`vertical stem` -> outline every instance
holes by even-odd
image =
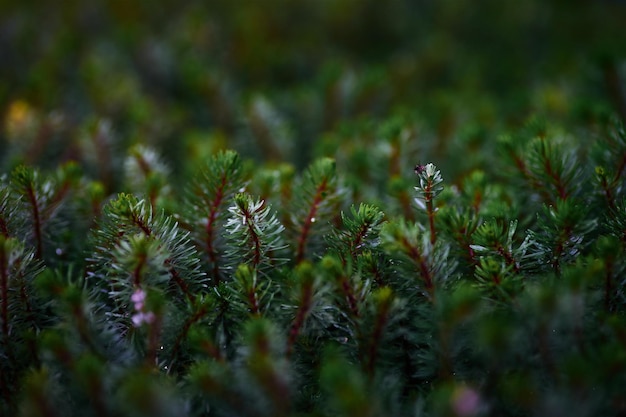
[[[311,307],[311,304],[313,293],[312,285],[303,285],[301,295],[302,299],[296,316],[289,332],[286,355],[289,359],[293,350],[293,347],[304,323]]]
[[[432,198],[429,196],[426,202],[427,211],[428,213],[430,232],[430,242],[434,245],[436,241],[436,232],[435,228],[434,219],[435,214],[433,206]]]
[[[298,241],[298,245],[296,255],[296,264],[299,264],[304,258],[306,245],[312,225],[315,221],[315,217],[320,204],[322,203],[323,197],[327,189],[327,179],[325,178],[318,187],[308,213],[302,226]]]
[[[36,257],[41,258],[43,250],[42,234],[41,225],[40,212],[39,207],[35,193],[32,183],[28,185],[27,196],[31,204],[33,217],[34,227],[34,232],[36,244]]]
[[[228,177],[224,174],[221,178],[220,186],[217,189],[215,197],[210,205],[208,220],[206,226],[206,237],[205,241],[206,245],[206,250],[209,260],[212,265],[213,278],[215,285],[218,285],[220,281],[218,259],[218,254],[213,242],[215,231],[215,224],[218,214],[218,210],[225,195],[224,190],[227,184]]]
[[[183,280],[178,272],[175,268],[170,266],[172,261],[168,258],[164,263],[169,267],[168,271],[170,275],[174,281],[192,304],[195,300],[195,296],[191,292],[187,283]]]
[[[429,221],[430,235],[430,242],[433,246],[436,241],[436,233],[434,221],[435,212],[433,204],[434,195],[433,190],[433,185],[432,180],[433,179],[429,178],[425,187],[424,188],[424,199],[426,206],[427,213]]]
[[[352,286],[350,285],[349,278],[343,274],[339,277],[341,288],[344,293],[347,302],[351,312],[356,319],[360,316],[357,299],[356,298]]]
[[[249,210],[249,206],[246,202],[246,207],[242,207],[242,211],[245,217],[245,220],[253,246],[254,246],[252,263],[255,270],[259,265],[261,261],[261,241],[259,236],[255,228],[254,222],[252,218],[253,214]]]
[[[260,311],[260,309],[258,299],[256,292],[257,289],[255,284],[253,282],[253,284],[248,290],[247,296],[250,307],[250,308],[252,315],[259,315]]]
[[[418,265],[422,279],[423,279],[424,285],[432,301],[434,296],[434,285],[433,278],[429,269],[429,266],[417,247],[413,246],[406,238],[402,238],[402,245],[411,259],[415,261]]]

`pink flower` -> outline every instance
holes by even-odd
[[[154,322],[155,316],[153,312],[149,312],[145,313],[144,312],[140,312],[132,316],[132,321],[135,327],[140,327],[143,323],[149,324],[153,322]]]
[[[146,292],[139,288],[134,291],[131,297],[131,301],[135,304],[134,305],[135,310],[140,311],[142,310],[144,306],[144,302],[146,297]]]
[[[146,295],[146,292],[139,288],[134,291],[131,297],[131,301],[134,303],[134,308],[137,313],[132,316],[131,319],[135,327],[139,327],[144,324],[149,324],[155,321],[155,314],[149,310],[148,312],[144,311]]]

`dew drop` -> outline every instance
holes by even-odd
[[[316,222],[316,218],[314,217],[311,218],[311,223],[315,223]]]

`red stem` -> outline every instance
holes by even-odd
[[[357,255],[357,251],[364,240],[368,230],[369,230],[370,224],[371,223],[362,224],[354,240],[351,244],[351,254],[354,259]]]
[[[214,282],[217,285],[220,281],[220,277],[218,261],[218,254],[213,242],[215,229],[215,222],[217,218],[218,210],[224,197],[224,190],[227,184],[227,175],[222,175],[220,184],[217,189],[215,197],[210,204],[210,207],[208,219],[206,227],[206,250],[209,260],[211,263]]]
[[[296,316],[289,332],[286,355],[290,358],[293,348],[293,347],[311,307],[313,291],[312,293],[312,285],[305,285],[302,289],[302,300],[300,305]]]
[[[174,267],[169,267],[168,271],[174,281],[191,302],[195,302],[195,296],[191,293],[187,284],[180,276],[178,272]],[[171,261],[169,258],[165,262],[166,265],[170,265]]]
[[[565,248],[565,242],[570,233],[570,228],[566,227],[564,230],[565,237],[563,239],[563,234],[560,235],[555,250],[554,255],[555,253],[554,260],[552,263],[552,267],[554,268],[556,274],[560,276],[560,259],[562,255]]]
[[[519,273],[519,268],[514,258],[511,253],[507,251],[498,243],[496,249],[499,254],[504,257],[505,260],[508,266],[513,266],[514,270],[515,273]]]
[[[327,188],[327,180],[325,177],[321,184],[317,188],[315,195],[307,216],[301,230],[298,241],[298,245],[296,255],[296,264],[299,264],[304,258],[305,250],[311,227],[319,207],[323,199],[323,194]]]
[[[424,197],[429,221],[430,235],[430,243],[434,245],[436,241],[436,232],[435,228],[434,219],[435,213],[433,205],[433,200],[432,181],[429,179],[427,184],[424,190]]]
[[[33,188],[32,184],[28,184],[27,196],[31,204],[33,217],[34,227],[34,231],[36,243],[36,257],[41,258],[43,250],[42,234],[41,225],[40,212],[34,189]]]
[[[513,159],[515,165],[521,173],[524,178],[530,183],[530,187],[538,191],[543,197],[545,201],[551,201],[551,196],[541,186],[533,177],[529,171],[524,161],[517,155],[511,151],[510,154]]]
[[[545,159],[544,166],[549,177],[553,179],[557,188],[557,191],[561,200],[567,200],[568,194],[563,183],[562,179],[557,172],[554,171],[550,161],[546,155],[542,155]]]
[[[255,230],[254,225],[251,220],[252,213],[248,212],[247,206],[244,211],[244,215],[246,220],[246,224],[248,228],[250,236],[253,242],[254,248],[253,267],[256,268],[260,264],[261,258],[261,244],[260,239],[258,235]]]
[[[260,312],[259,304],[258,299],[256,292],[256,286],[254,282],[253,282],[251,286],[248,288],[247,294],[248,300],[250,306],[251,312],[254,315],[258,315]]]
[[[341,275],[340,280],[341,287],[344,293],[349,306],[350,310],[355,317],[359,317],[360,315],[356,298],[350,285],[349,280],[345,276]]]
[[[428,214],[430,231],[430,243],[434,245],[436,241],[436,233],[434,220],[435,212],[434,212],[432,200],[427,200],[426,203],[427,210]]]
[[[133,278],[134,284],[136,287],[140,287],[141,283],[141,270],[144,265],[145,265],[146,261],[146,256],[145,254],[141,254],[139,258],[139,261],[133,272]]]
[[[148,225],[145,224],[142,219],[137,216],[136,216],[134,212],[132,212],[131,217],[132,221],[143,231],[146,236],[150,236],[152,232]]]
[[[424,282],[425,286],[429,293],[433,293],[432,292],[434,288],[432,277],[429,270],[426,262],[417,248],[410,243],[406,238],[402,238],[402,243],[404,247],[408,252],[409,256],[419,264],[420,271]]]

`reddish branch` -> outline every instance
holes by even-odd
[[[545,201],[551,201],[551,196],[546,190],[542,188],[541,184],[535,179],[528,169],[524,161],[518,155],[511,151],[510,154],[513,160],[515,165],[518,169],[522,175],[530,184],[531,188],[538,191],[543,197]]]
[[[503,246],[498,243],[496,246],[496,249],[499,254],[504,257],[506,264],[513,267],[515,273],[519,273],[519,266],[518,266],[516,261],[510,252],[505,250]]]
[[[298,240],[298,245],[296,255],[296,264],[299,264],[304,258],[305,249],[311,228],[320,205],[323,200],[324,194],[327,190],[328,186],[327,180],[325,177],[319,186],[318,186],[308,214],[305,219]]]
[[[148,225],[146,225],[144,221],[133,212],[132,211],[131,217],[132,221],[143,231],[146,236],[151,236],[152,232],[152,231]]]
[[[427,210],[428,214],[430,231],[430,242],[434,245],[436,241],[436,233],[434,221],[434,216],[435,214],[433,206],[432,200],[427,200],[426,203]]]
[[[215,197],[210,204],[207,224],[205,229],[206,231],[206,251],[210,262],[212,266],[212,272],[214,281],[216,285],[220,282],[217,251],[214,245],[215,222],[217,218],[219,208],[225,195],[224,190],[227,184],[227,175],[222,175],[219,187],[217,189]]]
[[[166,265],[169,266],[168,271],[170,275],[174,281],[191,302],[194,302],[195,296],[191,292],[187,284],[180,276],[178,272],[175,268],[170,266],[171,264],[171,259],[168,258],[165,262]]]
[[[252,215],[248,210],[248,206],[242,211],[245,217],[246,225],[248,228],[250,237],[251,237],[254,248],[253,251],[253,267],[256,268],[260,264],[261,258],[261,243],[260,238],[256,231],[253,223],[251,219]]]
[[[134,286],[139,287],[141,286],[141,280],[142,276],[141,272],[146,262],[146,257],[145,253],[141,253],[139,256],[139,261],[136,266],[133,272],[133,278]]]
[[[260,313],[260,309],[257,295],[256,291],[257,289],[255,283],[253,282],[251,286],[248,288],[247,293],[248,302],[250,306],[250,310],[253,315],[257,315]]]
[[[355,258],[357,254],[357,252],[359,248],[362,244],[369,229],[371,225],[370,223],[365,223],[367,224],[362,224],[357,233],[352,243],[351,244],[351,255]]]
[[[601,178],[601,186],[604,192],[607,202],[608,206],[609,204],[610,209],[614,210],[615,208],[614,198],[613,194],[611,190],[611,186],[608,183],[606,176],[602,175]],[[619,176],[615,177],[619,179]]]
[[[298,311],[290,329],[287,344],[287,349],[286,356],[290,357],[296,340],[300,332],[308,314],[311,308],[313,296],[313,291],[312,284],[310,283],[306,285],[303,285],[301,293],[301,302]]]
[[[419,265],[420,270],[426,289],[431,294],[434,288],[434,283],[430,272],[427,264],[425,260],[419,250],[409,242],[406,238],[402,238],[402,244],[411,259],[415,260]]]
[[[570,235],[571,231],[570,227],[565,227],[562,234],[559,237],[554,253],[554,259],[552,263],[552,267],[554,268],[556,274],[560,276],[560,260],[562,256],[565,249],[565,244],[567,240]]]
[[[342,274],[340,277],[340,282],[342,290],[344,293],[349,307],[351,312],[355,317],[359,317],[360,313],[358,308],[358,304],[353,290],[347,277]]]
[[[553,170],[552,165],[550,161],[546,155],[542,155],[545,159],[544,163],[544,167],[549,177],[553,180],[555,185],[557,189],[558,194],[561,200],[567,200],[568,194],[565,185],[563,182],[562,178],[559,173]]]
[[[33,218],[33,222],[34,232],[36,244],[36,257],[41,258],[43,250],[43,243],[42,228],[40,215],[40,210],[32,184],[29,184],[27,190],[27,196],[31,204]]]
[[[434,245],[436,241],[436,232],[435,228],[434,219],[435,213],[433,205],[433,198],[432,181],[429,177],[428,183],[424,189],[424,197],[429,221],[430,235],[430,242]]]

